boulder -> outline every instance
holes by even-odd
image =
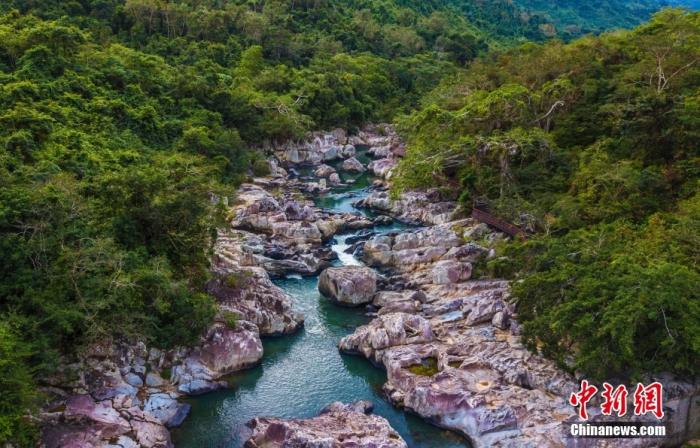
[[[173,368],[173,379],[181,393],[196,395],[225,387],[225,383],[216,380],[231,373],[251,367],[259,363],[263,354],[263,348],[256,326],[244,321],[240,321],[235,328],[229,328],[224,325],[215,325],[209,331],[203,344],[193,350],[185,359],[183,363]]]
[[[470,279],[472,271],[472,267],[471,263],[451,260],[445,260],[435,263],[432,269],[433,284],[450,284],[463,282]]]
[[[317,177],[322,178],[327,178],[333,174],[336,173],[336,169],[328,165],[324,164],[322,164],[314,171],[314,175]]]
[[[313,418],[300,420],[288,420],[259,417],[247,423],[253,434],[245,443],[245,448],[350,448],[407,448],[406,444],[401,437],[389,424],[387,420],[382,417],[371,415],[372,403],[361,402],[352,404],[333,403],[322,410],[319,416]]]
[[[351,157],[343,162],[342,167],[345,171],[357,172],[361,173],[366,171],[366,169],[362,163],[358,159]]]
[[[387,191],[374,191],[362,200],[355,202],[355,206],[373,209],[381,213],[389,215],[402,221],[415,224],[436,225],[448,223],[454,219],[457,211],[457,203],[453,201],[444,201],[434,189],[427,191],[407,191],[402,193],[398,199],[391,199]],[[382,160],[371,162],[377,164]]]
[[[341,183],[341,179],[339,175],[337,173],[333,173],[329,176],[328,181],[332,184],[339,184]]]
[[[207,285],[207,292],[216,298],[221,308],[234,313],[244,320],[254,323],[257,327],[260,334],[267,336],[289,334],[297,331],[304,324],[304,315],[293,309],[293,299],[271,281],[265,269],[256,267],[236,268],[221,261],[216,268],[220,270]],[[224,248],[219,248],[217,254],[223,254]]]
[[[375,175],[381,178],[390,179],[393,172],[398,163],[396,159],[392,158],[385,158],[371,161],[367,168],[370,171]]]
[[[342,339],[339,344],[340,350],[347,353],[360,354],[377,363],[382,363],[383,350],[391,347],[430,342],[434,340],[434,334],[430,321],[418,315],[397,312],[379,316],[367,325],[359,327],[353,334]]]
[[[179,403],[170,393],[158,393],[150,396],[146,401],[144,407],[144,411],[150,413],[168,428],[180,426],[189,413],[192,405],[184,403]]]
[[[318,288],[321,293],[335,301],[341,304],[351,306],[357,306],[370,303],[377,289],[377,276],[373,269],[360,266],[346,266],[325,269],[319,278]]]

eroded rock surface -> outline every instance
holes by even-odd
[[[216,325],[210,329],[203,344],[192,351],[185,359],[183,363],[174,367],[172,373],[173,382],[178,385],[178,391],[188,395],[197,395],[228,386],[225,382],[217,381],[222,377],[231,373],[251,367],[259,363],[264,352],[257,327],[248,321],[237,322],[236,328],[229,328],[224,325]]]
[[[357,172],[361,173],[366,171],[365,167],[359,160],[354,157],[351,157],[343,162],[342,167],[345,171]]]
[[[355,203],[356,207],[364,207],[379,211],[407,223],[416,224],[432,225],[443,224],[454,220],[457,214],[457,204],[453,201],[443,200],[440,194],[435,190],[425,192],[421,191],[409,191],[402,193],[398,199],[392,199],[387,191],[374,191],[365,198]]]
[[[316,417],[303,420],[287,420],[259,417],[250,421],[248,425],[254,433],[245,444],[245,448],[342,448],[407,448],[406,444],[400,436],[383,417],[371,415],[372,404],[367,402],[359,402],[351,404],[344,404],[337,402],[328,406]]]
[[[294,164],[309,163],[314,164],[352,157],[357,153],[354,145],[348,143],[348,138],[346,132],[340,128],[331,132],[319,132],[311,134],[305,141],[299,142],[289,142],[275,149],[275,154],[280,161]]]
[[[509,284],[504,280],[471,280],[472,264],[489,255],[488,250],[464,239],[464,235],[484,235],[483,227],[468,218],[392,235],[377,235],[366,240],[362,253],[367,263],[391,275],[389,285],[401,285],[405,287],[377,293],[371,303],[380,309],[377,318],[340,341],[339,347],[342,351],[363,356],[387,369],[386,396],[397,406],[418,414],[434,424],[461,433],[477,447],[650,447],[659,445],[659,439],[572,439],[566,431],[566,423],[577,421],[575,410],[566,402],[570,394],[579,388],[575,379],[551,362],[527,350],[520,341],[516,311],[509,299]],[[691,436],[692,426],[700,414],[691,402],[698,397],[698,386],[666,378],[664,384],[675,384],[673,398],[668,397],[666,423],[672,433],[664,442],[668,447]]]
[[[354,306],[370,303],[372,300],[377,288],[377,275],[372,269],[360,266],[346,266],[342,267],[329,268],[322,272],[319,278],[318,288],[321,293],[343,305]]]

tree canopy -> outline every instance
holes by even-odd
[[[544,41],[555,25],[546,14],[528,13],[518,2],[470,0],[291,0],[71,0],[6,0],[0,6],[0,370],[0,439],[31,447],[34,434],[26,413],[40,402],[34,381],[57,365],[57,360],[102,339],[139,340],[166,347],[193,342],[210,323],[216,308],[204,291],[210,254],[223,206],[210,198],[229,196],[247,176],[264,168],[263,143],[299,138],[311,130],[341,127],[353,130],[371,121],[391,120],[400,114],[411,145],[397,188],[423,184],[436,175],[463,185],[463,201],[484,197],[505,214],[531,214],[533,224],[562,234],[522,248],[517,256],[555,257],[613,225],[623,229],[598,257],[607,264],[637,235],[645,236],[630,260],[639,260],[668,243],[658,229],[671,227],[679,239],[695,245],[697,158],[700,100],[697,85],[697,16],[669,10],[635,31],[585,39],[573,43],[523,44]],[[683,305],[649,292],[637,332],[655,328],[669,350],[653,358],[660,367],[672,363],[681,371],[689,370],[688,357],[697,353],[697,340],[680,335],[697,314],[679,317]],[[539,336],[555,356],[562,353],[555,337],[576,344],[586,325],[576,333],[543,329],[542,318],[561,309],[526,314],[542,298],[530,296],[534,277],[528,277],[519,292],[532,341]],[[693,252],[673,245],[674,255],[644,271],[647,292],[664,273],[683,266],[672,287],[681,295],[697,274]],[[544,260],[529,272],[547,281],[563,275]],[[636,349],[625,345],[619,366],[627,368]],[[607,300],[625,303],[631,299],[612,290]],[[619,282],[635,278],[631,269],[617,272]],[[601,358],[594,351],[584,367]],[[578,291],[571,303],[586,297]]]
[[[569,367],[603,379],[611,375],[634,376],[646,371],[666,370],[697,376],[700,354],[699,241],[696,235],[700,218],[700,120],[700,14],[671,9],[658,13],[650,22],[635,29],[584,38],[568,44],[554,41],[542,45],[530,44],[479,60],[425,97],[423,108],[398,120],[408,140],[408,153],[394,178],[396,190],[440,183],[449,192],[457,190],[466,208],[478,203],[534,232],[527,242],[503,245],[500,257],[490,263],[491,274],[515,277],[513,291],[528,344]],[[566,360],[573,351],[574,363]]]

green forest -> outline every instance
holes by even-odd
[[[459,190],[464,207],[484,206],[534,233],[526,241],[503,245],[500,257],[488,263],[488,273],[515,279],[513,290],[527,343],[571,368],[602,378],[617,375],[632,377],[642,372],[667,370],[693,375],[699,374],[700,344],[700,132],[700,14],[667,9],[639,28],[580,39],[568,44],[553,40],[543,45],[529,44],[475,62],[465,71],[449,78],[424,98],[421,109],[398,119],[408,139],[408,156],[402,162],[394,187],[398,190],[441,183],[449,190]],[[571,352],[575,354],[574,362],[565,363]]]
[[[204,292],[215,228],[223,220],[224,206],[209,197],[229,196],[251,174],[265,174],[261,144],[302,137],[307,131],[343,127],[352,131],[367,123],[396,120],[410,144],[395,189],[428,186],[437,175],[458,191],[465,206],[478,200],[534,231],[528,242],[506,245],[487,269],[495,275],[520,279],[514,287],[528,342],[563,362],[566,353],[577,352],[576,367],[601,376],[662,368],[696,375],[700,346],[699,260],[700,200],[700,16],[670,9],[639,28],[565,42],[585,33],[640,23],[657,7],[626,10],[623,16],[589,17],[582,11],[546,10],[543,2],[366,0],[229,1],[99,0],[8,0],[0,5],[0,404],[0,439],[32,447],[37,433],[27,414],[41,402],[34,380],[54,368],[61,357],[102,339],[143,340],[165,347],[194,342],[215,316],[214,302]]]

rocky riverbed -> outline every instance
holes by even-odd
[[[165,351],[139,344],[111,341],[93,347],[43,383],[51,400],[43,414],[43,447],[171,447],[170,430],[185,420],[191,407],[180,399],[224,389],[227,375],[259,365],[264,355],[262,337],[294,335],[305,326],[305,318],[290,295],[275,283],[279,279],[320,275],[318,289],[335,305],[364,308],[373,319],[337,342],[341,352],[362,356],[387,372],[382,394],[395,406],[455,432],[477,447],[658,446],[658,440],[611,441],[568,438],[564,423],[575,421],[575,410],[565,402],[578,382],[551,362],[527,350],[520,342],[517,310],[510,299],[506,280],[472,278],[475,265],[495,255],[488,243],[506,237],[471,219],[464,219],[456,203],[435,191],[412,191],[391,199],[386,188],[405,149],[390,127],[371,127],[352,137],[340,130],[312,135],[309,140],[271,148],[270,176],[241,185],[229,207],[229,228],[219,229],[207,291],[217,300],[219,310],[216,321],[196,346]],[[408,445],[383,417],[370,414],[371,404],[361,402],[352,404],[332,403],[315,417],[288,420],[261,414],[248,423],[247,447],[306,446],[401,447]],[[669,446],[696,436],[700,423],[699,386],[665,376]],[[378,178],[374,186],[353,204],[371,212],[363,215],[347,207],[332,209],[320,207],[312,198],[338,188],[352,188],[349,174],[368,171]],[[330,245],[336,237],[343,242],[340,258],[352,260],[355,266],[342,266]],[[394,220],[415,226],[399,231],[376,231]],[[363,163],[360,146],[374,159]]]

